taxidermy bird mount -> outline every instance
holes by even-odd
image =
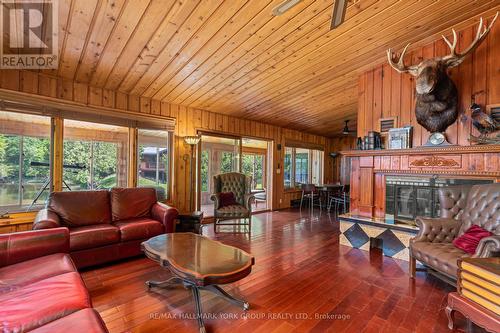
[[[481,18],[474,41],[464,51],[460,53],[456,51],[458,40],[456,31],[452,28],[453,38],[452,43],[444,35],[443,38],[450,49],[450,53],[443,57],[438,57],[424,60],[417,65],[408,66],[404,64],[404,56],[406,51],[410,44],[406,45],[399,58],[395,57],[391,49],[387,51],[388,62],[394,69],[400,73],[408,73],[416,78],[416,100],[415,111],[417,122],[431,133],[427,145],[435,145],[448,144],[444,136],[446,129],[456,121],[458,117],[458,94],[456,86],[448,75],[447,70],[456,66],[463,62],[466,56],[474,51],[486,37],[498,17],[498,11],[489,26],[483,25],[483,19]]]
[[[489,137],[488,138],[488,134],[494,133],[500,130],[500,123],[494,119],[489,115],[481,110],[481,106],[475,103],[474,103],[469,107],[472,111],[471,116],[472,120],[472,124],[480,133],[479,138],[471,134],[468,141],[475,142],[482,144],[500,144],[500,134],[493,138]]]

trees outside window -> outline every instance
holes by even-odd
[[[165,192],[166,198],[168,194],[169,178],[170,177],[169,170],[170,157],[169,140],[169,134],[167,131],[157,130],[147,130],[139,129],[138,134],[138,186],[149,187],[155,187],[159,191]]]
[[[284,184],[285,188],[294,188],[306,183],[320,184],[323,180],[323,151],[311,149],[289,147],[285,147],[284,166]]]
[[[49,191],[49,183],[50,169],[49,165],[50,155],[50,118],[46,117],[20,114],[1,111],[0,116],[0,207],[4,207],[10,210],[23,210],[31,205],[38,193],[41,192],[40,197],[36,202],[40,205],[44,203]],[[46,186],[46,191],[40,192]]]
[[[243,153],[242,156],[242,172],[248,176],[252,176],[252,190],[260,190],[264,189],[264,168],[265,168],[264,164],[265,156],[261,154],[257,154]]]

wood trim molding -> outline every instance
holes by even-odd
[[[410,162],[410,167],[459,167],[460,165],[456,160],[452,159],[448,159],[443,157],[432,155],[431,156],[427,156]]]
[[[472,176],[485,177],[489,177],[497,179],[500,178],[500,172],[476,171],[469,171],[455,170],[457,171],[449,170],[401,170],[379,169],[374,170],[375,173],[392,174],[412,174],[431,175],[438,174],[458,176]]]
[[[408,149],[393,149],[371,150],[357,150],[341,151],[340,154],[344,156],[354,157],[359,156],[388,156],[403,155],[442,154],[471,153],[483,153],[487,152],[492,153],[500,153],[500,145],[474,145],[472,146],[451,146],[435,148],[425,147],[419,147]]]

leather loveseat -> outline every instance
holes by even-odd
[[[67,228],[55,228],[48,230],[32,231],[0,235],[0,332],[9,332],[60,333],[75,332],[98,333],[108,332],[99,314],[93,309],[88,291],[69,255],[69,233]]]
[[[169,233],[174,231],[174,225],[178,212],[176,208],[157,202],[155,188],[114,188],[109,190],[62,192],[53,192],[50,196],[46,208],[38,212],[32,229],[46,229],[66,226],[69,230],[70,242],[70,254],[77,268],[81,268],[141,254],[140,244],[145,240],[163,233]]]
[[[410,276],[415,278],[416,260],[436,271],[449,280],[456,280],[458,267],[457,260],[466,257],[488,257],[500,255],[500,183],[493,183],[484,185],[448,187],[440,189],[439,198],[441,209],[441,218],[417,218],[416,223],[419,228],[419,232],[416,237],[410,240]],[[474,224],[478,225],[491,232],[493,236],[481,239],[475,253],[471,255],[455,247],[451,242],[462,234]]]

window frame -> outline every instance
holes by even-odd
[[[77,117],[62,117],[52,114],[44,114],[43,111],[37,112],[33,112],[29,109],[24,110],[5,108],[0,108],[0,112],[15,113],[21,116],[31,114],[39,116],[45,116],[50,122],[50,133],[48,137],[44,137],[50,141],[49,158],[49,183],[47,189],[49,193],[62,191],[64,151],[64,120],[77,120],[99,124],[112,124],[105,121],[100,122],[98,117],[94,120],[88,119],[80,119]],[[137,134],[140,129],[151,130],[161,130],[168,133],[167,143],[168,147],[167,185],[166,196],[168,202],[172,199],[172,191],[174,180],[174,141],[175,137],[173,128],[161,128],[154,126],[149,126],[144,122],[131,122],[129,126],[120,123],[114,125],[127,128],[129,132],[129,137],[126,143],[128,149],[126,165],[126,177],[127,187],[138,187],[138,169],[139,157],[138,152],[133,153],[138,147],[138,138]],[[22,144],[23,138],[28,136],[23,134],[1,133],[2,134],[20,137],[19,150],[19,171],[18,198],[15,200],[22,205],[6,205],[0,206],[0,212],[7,212],[14,213],[32,211],[37,211],[45,206],[43,202],[38,202],[33,206],[22,203],[23,199],[22,193],[23,181],[24,176],[22,167],[23,159],[23,149]],[[92,145],[99,140],[88,140]]]
[[[286,182],[287,178],[283,177],[283,185],[285,190],[292,191],[298,189],[301,183],[297,183],[296,177],[297,149],[307,150],[308,156],[308,162],[307,183],[311,184],[313,177],[313,173],[314,160],[317,160],[318,164],[319,168],[319,179],[316,184],[322,184],[324,177],[324,151],[319,149],[298,147],[289,146],[285,146],[283,160],[283,169],[285,169],[285,163],[286,155],[288,154],[287,149],[291,150],[290,165],[290,185],[287,187]],[[314,155],[316,150],[319,154],[319,158],[316,159]],[[286,173],[283,171],[283,175]]]

